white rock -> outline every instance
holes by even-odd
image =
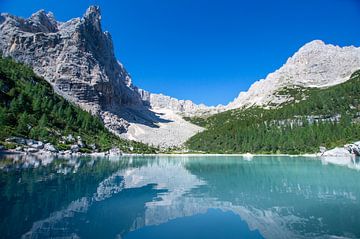
[[[70,134],[67,136],[63,138],[67,141],[66,142],[72,143],[75,142],[75,139],[72,134]]]
[[[43,149],[44,147],[44,143],[40,141],[32,140],[26,140],[28,146],[32,148],[36,149],[40,150],[38,149]]]
[[[80,147],[76,144],[72,145],[71,146],[71,150],[70,148],[71,152],[78,152],[80,149]]]
[[[277,91],[285,87],[293,87],[295,86],[320,88],[335,85],[349,80],[351,74],[360,68],[360,49],[352,46],[343,48],[328,44],[327,46],[323,41],[316,40],[305,45],[289,59],[281,68],[270,74],[264,79],[258,81],[251,85],[247,92],[241,92],[237,98],[226,106],[227,109],[233,109],[242,107],[257,106],[266,106],[270,103],[276,105],[292,100],[291,97],[275,95]]]
[[[57,153],[59,151],[50,143],[46,143],[44,146],[44,150],[46,150],[53,153]]]
[[[35,148],[27,148],[23,151],[30,153],[34,153],[39,152],[39,150]]]
[[[21,137],[12,137],[5,139],[6,142],[10,142],[23,145],[26,145],[26,139]]]
[[[352,155],[348,150],[343,147],[338,147],[324,152],[322,155],[322,156],[327,157],[325,156],[338,157],[345,157],[343,156],[347,157]]]
[[[108,152],[109,156],[118,156],[123,154],[123,152],[118,148],[117,147],[110,149]]]

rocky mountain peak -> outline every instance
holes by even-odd
[[[59,29],[57,29],[57,24],[52,13],[47,14],[45,11],[45,10],[42,9],[31,15],[27,22],[30,25],[32,25],[32,29],[33,29],[37,32],[44,32],[48,33],[51,32],[55,32]]]
[[[316,87],[320,88],[338,84],[348,80],[351,74],[360,68],[360,48],[352,47],[342,47],[326,44],[322,41],[317,40],[307,43],[302,47],[291,57],[287,61],[281,68],[270,74],[265,78],[254,83],[247,92],[241,92],[237,98],[226,107],[229,109],[248,107],[253,105],[262,106],[276,106],[293,99],[290,97],[282,95],[277,95],[278,91],[286,87]]]
[[[309,49],[313,48],[317,48],[326,46],[325,42],[321,40],[315,40],[311,41],[307,43],[299,49],[299,51],[309,48]]]
[[[43,77],[52,84],[55,90],[64,97],[85,109],[95,114],[113,116],[110,129],[120,133],[126,130],[127,122],[118,115],[121,107],[133,106],[142,107],[143,103],[139,94],[131,84],[130,76],[122,65],[118,63],[114,55],[113,44],[109,33],[102,32],[100,8],[91,5],[81,19],[77,18],[61,23],[56,21],[52,13],[47,13],[42,9],[26,19],[6,14],[1,14],[0,25],[0,51],[5,56],[9,56],[32,67],[37,74]]]
[[[86,11],[84,15],[83,14],[83,18],[86,23],[87,24],[93,26],[97,31],[102,32],[101,27],[101,14],[100,7],[98,6],[90,6]]]

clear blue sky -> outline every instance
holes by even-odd
[[[312,40],[317,39],[342,46],[347,45],[360,45],[360,0],[250,0],[246,1],[236,0],[108,0],[104,1],[86,0],[0,0],[0,11],[27,17],[40,8],[53,12],[58,20],[63,21],[82,15],[90,4],[100,5],[102,11],[103,29],[109,31],[113,37],[116,55],[128,70],[137,86],[156,93],[163,93],[181,99],[190,99],[197,103],[205,103],[211,105],[230,102],[240,91],[247,90],[251,83],[264,77],[281,66],[299,47]]]

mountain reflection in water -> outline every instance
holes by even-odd
[[[349,168],[331,165],[324,165],[318,160],[300,157],[253,157],[250,161],[238,156],[209,156],[149,157],[93,158],[89,157],[65,159],[53,158],[22,157],[14,156],[0,156],[0,218],[1,238],[47,238],[51,237],[78,238],[242,238],[299,238],[360,237],[360,172]]]

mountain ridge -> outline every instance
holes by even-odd
[[[0,52],[32,67],[36,73],[47,80],[53,87],[56,92],[87,111],[100,116],[106,127],[112,132],[121,137],[159,146],[169,147],[181,145],[189,138],[204,129],[183,120],[182,117],[205,116],[212,115],[236,108],[245,108],[254,106],[267,107],[275,107],[294,100],[293,96],[288,94],[284,89],[295,87],[325,87],[346,81],[352,72],[360,68],[360,48],[354,47],[341,47],[330,45],[318,40],[313,41],[300,48],[281,68],[270,74],[265,78],[254,83],[247,92],[241,92],[238,97],[227,105],[209,106],[201,104],[196,104],[189,100],[181,100],[161,94],[155,94],[139,88],[133,84],[130,76],[123,65],[115,58],[112,39],[110,33],[102,31],[100,7],[90,6],[82,17],[71,19],[65,22],[58,22],[52,13],[40,10],[26,19],[3,13],[0,18]]]
[[[36,73],[48,81],[57,93],[86,110],[100,116],[106,127],[112,132],[125,139],[132,139],[151,144],[164,144],[169,145],[180,144],[199,131],[199,127],[182,120],[181,125],[188,129],[185,134],[179,129],[174,128],[177,124],[167,127],[161,122],[170,122],[178,119],[171,116],[167,120],[167,116],[152,110],[151,105],[146,96],[150,98],[150,94],[133,85],[131,77],[121,63],[115,58],[112,39],[110,33],[103,31],[101,25],[101,16],[100,7],[90,6],[81,18],[74,18],[64,22],[57,22],[53,14],[40,10],[26,19],[3,13],[0,18],[0,51],[4,56],[8,56],[33,68]],[[161,131],[161,135],[165,133],[171,138],[173,134],[167,134],[167,130],[176,131],[176,138],[159,141],[148,136],[148,131]],[[131,133],[130,127],[139,127],[143,127],[141,131],[141,137]],[[179,102],[177,108],[179,112],[188,109]]]
[[[319,88],[326,87],[342,83],[348,80],[351,74],[360,68],[360,48],[352,46],[344,47],[335,46],[330,44],[326,44],[320,40],[315,40],[306,44],[302,47],[288,59],[284,65],[277,70],[267,75],[264,79],[254,82],[247,91],[243,92],[225,107],[228,109],[234,109],[243,107],[258,106],[266,106],[270,103],[276,106],[291,100],[289,97],[276,97],[275,93],[285,87],[296,86],[311,88]]]

